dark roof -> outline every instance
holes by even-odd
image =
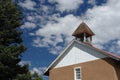
[[[84,43],[86,42],[82,43],[84,44],[90,48],[95,50],[99,52],[112,58],[116,60],[120,61],[120,56],[114,53],[109,52],[98,48],[88,43]]]
[[[90,28],[89,28],[83,21],[73,33],[72,35],[75,36],[82,35],[80,34],[86,33],[90,35],[91,36],[95,35],[94,34]]]

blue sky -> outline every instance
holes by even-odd
[[[19,6],[22,12],[24,17],[23,24],[21,27],[24,33],[22,36],[24,43],[27,47],[28,48],[26,52],[23,55],[21,64],[25,63],[29,63],[30,65],[30,69],[32,72],[35,71],[39,72],[41,74],[49,65],[59,54],[64,48],[74,37],[71,36],[73,32],[83,20],[93,31],[96,34],[93,39],[93,45],[97,47],[117,54],[120,55],[120,6],[120,1],[118,0],[15,0],[16,2]]]

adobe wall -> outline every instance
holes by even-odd
[[[57,68],[50,70],[50,76],[49,74],[50,80],[74,80],[74,68],[77,67],[81,67],[82,76],[82,80],[120,80],[120,65],[116,64],[115,60],[114,60],[110,58],[103,58],[105,59],[101,59],[93,61],[83,63],[69,66]]]

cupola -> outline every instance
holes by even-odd
[[[83,22],[78,26],[78,28],[73,32],[72,36],[74,36],[76,40],[78,40],[82,42],[84,42],[91,43],[92,41],[92,36],[95,35],[92,31],[88,26],[88,25]]]

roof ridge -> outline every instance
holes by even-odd
[[[102,49],[100,49],[92,45],[92,46],[88,44],[84,43],[82,43],[76,40],[77,43],[82,44],[86,46],[90,47],[96,50],[101,52],[110,57],[120,61],[120,56],[114,53],[109,52]]]

